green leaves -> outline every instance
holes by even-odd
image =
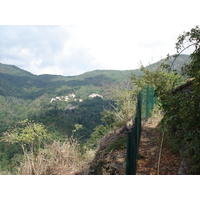
[[[1,141],[6,142],[13,144],[16,143],[20,144],[23,149],[24,149],[26,145],[28,149],[29,148],[33,151],[38,149],[40,146],[42,141],[47,138],[49,137],[45,128],[42,124],[37,124],[33,122],[26,119],[26,120],[21,121],[13,128],[3,133],[3,138],[2,136]]]
[[[200,30],[199,26],[195,26],[197,27],[193,28],[189,31],[184,33],[178,37],[178,42],[177,40],[176,47],[177,51],[179,54],[183,52],[183,51],[191,46],[194,46],[195,48],[194,52],[191,55],[192,62],[191,62],[189,66],[187,66],[187,74],[191,77],[196,77],[194,76],[198,73],[200,64]],[[185,44],[187,44],[186,48],[185,45]]]
[[[93,133],[92,133],[90,138],[87,144],[90,148],[94,148],[94,147],[96,148],[100,140],[101,139],[102,139],[105,134],[109,131],[108,127],[102,126],[104,125],[99,125],[99,126],[95,128]]]
[[[182,77],[172,70],[172,66],[166,63],[162,63],[162,69],[158,69],[153,71],[148,70],[144,68],[140,69],[144,72],[144,75],[140,78],[133,76],[132,80],[137,90],[141,89],[144,85],[149,84],[155,87],[161,109],[165,112],[162,122],[163,131],[166,132],[166,136],[168,140],[169,145],[175,150],[179,153],[181,145],[184,145],[184,150],[181,151],[183,155],[188,158],[188,165],[189,163],[191,168],[189,173],[194,174],[200,174],[200,167],[195,167],[200,165],[200,158],[195,155],[199,155],[200,149],[200,136],[199,132],[200,122],[199,118],[200,114],[200,106],[199,102],[200,96],[200,29],[197,25],[196,27],[187,32],[185,32],[179,36],[176,44],[176,48],[178,53],[175,57],[175,59],[187,48],[191,46],[195,47],[194,51],[191,55],[191,61],[189,65],[183,66],[182,70],[182,74],[185,74],[193,79],[188,80],[190,84],[184,84]],[[187,45],[185,48],[185,43]]]
[[[79,124],[75,124],[74,127],[75,127],[72,131],[72,133],[74,133],[81,129],[83,129],[83,125]]]
[[[184,44],[187,42],[193,43],[194,44],[196,49],[199,47],[200,37],[200,30],[199,26],[195,26],[197,27],[193,28],[189,31],[185,32],[181,35],[178,38],[178,42],[176,44],[176,48],[178,52],[184,48]]]
[[[162,107],[165,112],[164,121],[167,122],[163,127],[166,127],[168,130],[168,134],[169,142],[175,146],[175,140],[177,146],[180,146],[180,143],[185,145],[184,146],[185,151],[181,153],[188,159],[188,163],[190,166],[189,174],[200,174],[200,167],[196,167],[200,165],[200,158],[195,155],[199,155],[200,150],[200,137],[199,132],[200,122],[199,118],[200,114],[200,108],[199,104],[200,94],[200,30],[198,26],[183,34],[179,36],[176,46],[178,52],[185,50],[184,44],[186,43],[190,44],[186,48],[194,44],[195,49],[191,56],[191,60],[190,65],[184,66],[183,71],[184,69],[188,76],[193,77],[188,81],[191,82],[190,86],[182,86],[182,89],[177,90],[165,97],[162,101]],[[176,140],[174,139],[176,135]]]
[[[132,76],[132,81],[134,85],[134,89],[137,91],[140,91],[145,85],[149,85],[154,86],[156,93],[156,94],[159,98],[163,98],[176,87],[182,83],[183,83],[183,80],[180,75],[177,74],[173,72],[168,72],[161,69],[157,69],[153,71],[149,70],[145,68],[141,68],[141,69],[144,73],[144,75],[139,78]]]

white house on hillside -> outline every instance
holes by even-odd
[[[65,101],[68,101],[69,99],[69,97],[67,95],[65,98]]]
[[[103,96],[95,93],[92,94],[88,96],[91,98],[98,97],[103,98]]]
[[[73,94],[69,94],[69,97],[75,98],[75,94],[71,93]]]

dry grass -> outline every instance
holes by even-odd
[[[29,155],[27,154],[24,159],[23,164],[22,162],[19,170],[19,174],[28,175],[68,175],[78,171],[82,171],[87,168],[88,168],[88,163],[92,160],[94,155],[94,151],[88,150],[86,150],[86,152],[83,156],[80,152],[79,145],[76,140],[72,139],[68,139],[63,143],[54,141],[51,145],[47,145],[44,149],[40,150],[37,156]]]
[[[0,175],[13,175],[8,171],[0,171]]]

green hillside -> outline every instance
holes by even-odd
[[[44,110],[54,105],[50,103],[52,98],[66,96],[70,94],[75,94],[77,99],[88,99],[89,95],[93,93],[96,93],[103,96],[105,100],[112,100],[112,95],[110,92],[111,88],[116,87],[120,87],[120,85],[125,85],[124,82],[130,82],[130,77],[133,73],[138,76],[142,75],[141,69],[120,71],[118,70],[97,70],[85,73],[81,75],[75,76],[47,75],[34,75],[13,65],[0,64],[0,87],[1,107],[2,105],[0,118],[2,123],[6,121],[3,128],[1,126],[0,129],[6,130],[7,125],[12,124],[18,119],[23,118],[31,113],[38,115],[38,113],[44,113]],[[173,65],[176,69],[180,69],[183,64],[188,63],[190,59],[188,55],[180,55],[176,60]],[[63,109],[70,102],[65,102],[57,102],[57,108]],[[155,63],[146,67],[152,69],[158,68],[163,60]],[[17,105],[19,106],[15,105],[13,110],[13,106],[16,102],[24,102]],[[169,61],[172,63],[174,59],[172,56]]]
[[[138,76],[142,75],[141,69],[131,70],[126,70],[122,71],[118,70],[97,70],[85,73],[81,75],[75,76],[48,75],[34,75],[13,65],[0,64],[0,95],[5,96],[9,96],[16,97],[24,99],[31,99],[33,100],[45,94],[50,97],[51,96],[60,95],[60,96],[69,94],[67,93],[77,92],[80,98],[83,98],[91,92],[100,92],[102,95],[106,93],[106,89],[113,84],[120,84],[126,80],[130,80],[131,73]],[[182,66],[190,61],[189,55],[180,55],[176,60],[173,65],[173,69],[177,69],[180,70],[180,66]],[[154,69],[160,66],[164,59],[160,60],[160,61],[150,65],[146,68]],[[168,63],[170,64],[174,61],[174,57],[170,57]]]
[[[0,64],[0,101],[1,105],[0,120],[0,134],[8,128],[14,126],[16,122],[27,118],[36,120],[37,121],[48,125],[53,132],[55,128],[61,135],[64,133],[71,134],[74,127],[74,124],[83,122],[85,126],[81,132],[86,132],[89,136],[93,130],[100,122],[100,114],[110,103],[111,98],[109,91],[111,85],[119,85],[125,80],[130,80],[130,74],[135,71],[99,70],[85,73],[78,76],[45,75],[34,75],[13,65]],[[63,98],[70,94],[75,94],[78,100],[82,99],[85,102],[78,102],[72,99],[66,102],[65,100],[51,102],[51,99],[58,97],[62,97]],[[71,104],[77,108],[75,111],[63,111],[68,104]],[[103,99],[93,98],[95,99],[88,98],[93,92],[104,97]],[[93,111],[89,108],[93,105]],[[70,116],[65,113],[70,112]],[[96,123],[91,123],[92,119]],[[134,70],[138,73],[139,70]],[[81,135],[78,132],[77,135]]]
[[[34,75],[32,74],[31,73],[17,67],[13,65],[4,64],[0,63],[0,73],[9,75],[18,76],[26,76],[30,77]]]
[[[151,64],[146,67],[149,69],[155,69],[159,67],[163,62],[165,62],[171,66],[172,64],[172,69],[175,70],[180,71],[182,66],[184,66],[184,65],[189,63],[191,60],[189,56],[190,55],[182,54],[177,57],[177,58],[173,56],[170,56],[168,60],[166,62],[165,59],[161,59],[161,60],[155,63]]]
[[[142,75],[141,69],[120,71],[118,70],[97,70],[85,73],[81,75],[75,76],[47,75],[35,75],[12,65],[0,64],[0,137],[6,131],[15,126],[19,121],[27,119],[32,120],[37,123],[42,123],[48,131],[52,138],[58,140],[62,140],[73,135],[76,138],[78,138],[80,143],[84,143],[90,140],[92,134],[92,141],[95,141],[96,135],[105,132],[109,128],[108,116],[104,115],[102,122],[102,113],[105,110],[119,109],[113,106],[116,100],[120,109],[119,99],[114,98],[113,93],[113,88],[121,88],[120,94],[122,99],[125,94],[123,89],[131,80],[130,78],[133,73],[137,76]],[[0,167],[4,168],[11,167],[11,161],[20,148],[15,145],[10,145],[0,142],[0,162],[5,163]],[[183,62],[188,62],[188,56],[184,55],[176,60],[176,67],[179,68]],[[160,61],[152,65],[146,67],[148,68],[158,68]],[[94,98],[89,97],[92,93],[99,94]],[[109,120],[112,122],[112,116]]]
[[[34,75],[13,65],[10,65],[0,64],[0,95],[5,96],[9,96],[16,97],[24,99],[32,99],[36,98],[40,96],[44,93],[45,86],[45,82],[38,80],[37,81],[37,76]]]

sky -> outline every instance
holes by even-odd
[[[199,24],[199,17],[200,17],[197,0],[184,1],[184,0],[119,0],[100,0],[81,0],[66,1],[61,0],[53,1],[29,1],[21,0],[17,1],[7,0],[2,5],[0,16],[0,63],[15,65],[34,74],[56,74],[68,76],[81,74],[88,71],[99,69],[132,70],[140,67],[141,63],[145,66],[156,62],[165,57],[169,54],[172,55],[176,53],[175,45],[177,38],[183,31],[187,31]],[[183,53],[190,53],[190,50]]]
[[[56,74],[69,76],[76,75],[89,71],[100,69],[133,70],[140,67],[140,61],[145,65],[156,62],[168,54],[176,54],[175,45],[177,38],[183,31],[187,31],[199,24],[200,15],[199,8],[199,0],[100,0],[12,0],[0,0],[1,5],[0,18],[0,63],[12,64],[35,74]],[[41,187],[37,187],[38,193],[33,193],[32,188],[36,186],[31,184],[33,180],[28,177],[23,177],[27,179],[21,181],[25,190],[34,197],[40,192],[44,191],[44,197],[54,197],[58,199],[59,195],[61,194],[73,197],[80,194],[81,199],[85,193],[88,200],[88,187],[92,192],[97,188],[97,193],[102,185],[96,187],[98,179],[96,177],[85,185],[85,178],[78,189],[81,191],[77,194],[77,185],[81,180],[70,179],[68,182],[64,176],[64,184],[58,184],[60,179],[45,181],[41,180],[33,183],[42,183]],[[169,182],[165,180],[160,184],[161,179],[156,187],[165,194],[166,198],[171,196],[170,192],[166,193],[163,184],[172,185],[171,189],[177,191],[177,186],[181,185],[180,189],[185,188],[183,195],[190,198],[196,194],[194,188],[197,184],[193,186],[193,192],[189,191],[184,176],[184,180],[178,183],[174,180]],[[112,191],[122,190],[122,186],[125,192],[113,193],[108,197],[121,199],[127,194],[127,188],[130,187],[129,192],[133,187],[134,181],[130,184],[118,184],[124,180],[112,182],[108,181],[103,183],[109,183],[108,187],[104,187],[102,192],[99,193],[103,199],[107,188],[110,192],[111,185],[115,186]],[[20,188],[15,186],[20,186],[18,178],[12,188],[14,192],[10,193],[10,186],[15,180],[10,181],[7,176],[3,183],[8,182],[9,187],[4,187],[5,195],[9,194],[15,198],[18,193],[23,200]],[[148,198],[151,193],[155,200],[155,181],[145,179],[149,186],[144,189],[149,189],[145,194],[142,187],[136,188]],[[59,190],[57,191],[53,182],[60,186]],[[137,185],[144,185],[144,180],[139,184],[137,179]],[[90,199],[94,199],[93,194]],[[180,192],[177,196],[180,198]]]

